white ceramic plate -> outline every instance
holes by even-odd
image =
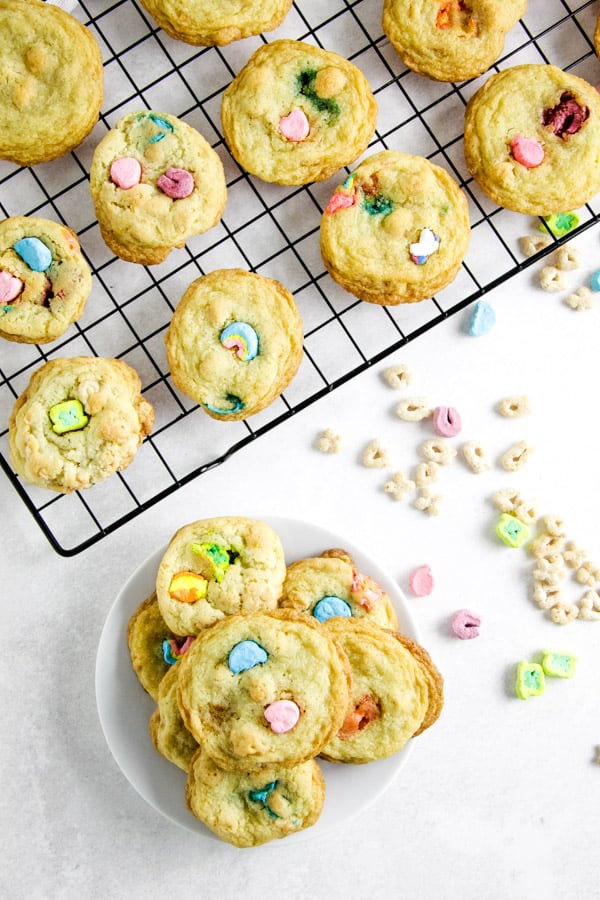
[[[171,820],[205,838],[217,839],[203,824],[188,812],[184,797],[186,774],[154,751],[148,732],[149,717],[157,706],[141,686],[131,666],[127,642],[127,627],[130,617],[140,604],[154,590],[156,573],[165,548],[161,548],[147,559],[131,576],[117,597],[107,617],[99,643],[96,664],[96,694],[99,717],[109,747],[120,769],[139,794],[154,808]],[[401,751],[387,759],[363,765],[321,764],[326,783],[326,797],[323,811],[317,823],[309,829],[286,838],[286,842],[318,836],[357,814],[382,794],[407,760],[412,746],[411,741]],[[345,537],[310,523],[290,519],[265,517],[265,521],[276,531],[282,542],[288,564],[303,557],[316,556],[328,548],[342,547],[350,553],[360,571],[372,577],[387,591],[397,611],[400,630],[419,642],[420,636],[404,596],[395,581],[381,566]]]

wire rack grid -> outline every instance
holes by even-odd
[[[0,212],[4,215],[36,215],[62,221],[76,231],[93,274],[93,289],[82,318],[58,341],[40,346],[3,341],[0,350],[0,465],[55,550],[66,557],[77,554],[203,472],[225,461],[234,452],[491,290],[543,256],[565,239],[552,236],[550,247],[525,260],[518,248],[518,236],[535,232],[541,222],[496,207],[470,178],[464,163],[462,136],[464,106],[485,78],[459,84],[436,83],[406,70],[381,29],[381,3],[373,0],[296,0],[282,25],[276,31],[221,47],[199,48],[169,39],[135,0],[81,0],[72,13],[96,35],[104,58],[105,100],[99,123],[81,146],[63,158],[27,169],[0,161]],[[339,177],[296,189],[266,184],[242,171],[229,154],[220,130],[220,95],[260,43],[280,38],[302,39],[346,56],[366,74],[378,103],[377,128],[366,155],[382,149],[397,149],[424,156],[449,170],[467,192],[472,230],[470,249],[456,280],[429,301],[384,308],[357,300],[337,286],[327,274],[319,252],[319,220]],[[163,340],[174,308],[190,281],[214,269],[237,266],[280,280],[293,293],[303,319],[305,355],[300,370],[283,395],[262,413],[242,422],[215,422],[171,384]],[[220,225],[171,253],[164,263],[149,268],[123,262],[112,255],[101,238],[89,193],[88,175],[94,148],[109,128],[128,111],[147,108],[172,113],[198,129],[218,152],[226,170],[228,202]],[[83,492],[65,495],[30,486],[15,476],[8,460],[8,419],[13,405],[35,369],[49,358],[92,355],[122,358],[140,373],[144,395],[155,407],[155,427],[128,469]],[[530,0],[525,16],[511,32],[494,70],[526,62],[549,62],[595,83],[600,80],[600,67],[591,42],[597,15],[595,4],[547,0]],[[578,212],[580,222],[569,239],[599,220],[599,196]]]

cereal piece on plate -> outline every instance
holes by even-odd
[[[550,557],[561,552],[563,541],[562,536],[553,535],[546,533],[541,533],[529,543],[528,548],[529,552],[536,558],[541,559]]]
[[[556,265],[559,270],[565,271],[576,270],[581,266],[582,259],[582,255],[580,250],[571,244],[565,244],[559,248],[556,254]]]
[[[434,495],[429,488],[425,487],[419,489],[419,493],[413,505],[419,510],[428,512],[430,515],[435,516],[439,515],[440,511],[440,505],[442,500],[442,496],[438,494]]]
[[[567,296],[565,303],[573,309],[577,311],[593,309],[595,301],[592,291],[586,286],[581,286],[573,293]]]
[[[389,367],[384,370],[383,375],[384,379],[389,386],[394,389],[403,389],[411,384],[413,379],[413,373],[408,365],[404,364],[401,364]]]
[[[498,410],[501,415],[508,418],[520,417],[531,412],[531,407],[529,398],[526,394],[504,398],[498,405]]]
[[[435,462],[441,465],[447,465],[453,461],[457,454],[456,449],[449,444],[442,438],[428,440],[422,444],[422,450],[426,460]]]
[[[579,613],[579,608],[577,605],[566,602],[559,602],[550,609],[550,617],[554,623],[564,625],[569,623],[578,617]]]
[[[383,447],[378,439],[373,439],[367,446],[363,452],[361,458],[362,464],[367,467],[374,468],[383,468],[390,465],[389,455],[387,449]]]
[[[432,408],[426,398],[409,398],[401,401],[396,407],[395,411],[398,418],[404,421],[420,421],[432,415]]]
[[[463,444],[461,450],[464,458],[472,472],[479,474],[485,471],[491,467],[491,463],[482,444],[476,440],[470,440]]]
[[[407,479],[401,471],[398,471],[385,483],[384,488],[385,492],[391,494],[394,500],[401,501],[405,499],[408,495],[414,491],[416,485],[414,481]]]
[[[591,621],[600,619],[600,594],[595,590],[589,590],[584,594],[579,603],[579,619]]]
[[[540,582],[534,582],[532,596],[534,601],[539,608],[545,610],[549,610],[558,604],[563,605],[563,593],[561,589],[555,586]]]
[[[541,269],[539,277],[540,286],[545,290],[549,292],[557,292],[566,290],[568,285],[564,272],[554,266],[546,266]]]
[[[564,549],[563,556],[566,565],[574,569],[578,569],[586,561],[587,557],[586,551],[578,547],[575,542],[569,541]]]
[[[600,581],[600,570],[588,560],[584,560],[575,571],[575,579],[578,583],[592,587]]]
[[[513,445],[505,452],[501,458],[501,467],[507,471],[516,471],[522,468],[528,460],[534,448],[524,440]]]
[[[528,235],[524,236],[519,239],[519,246],[526,257],[530,257],[543,250],[552,243],[552,239],[550,235],[546,234],[542,234],[538,235]]]
[[[317,449],[324,453],[339,453],[341,446],[341,436],[329,428],[322,432],[317,441]]]
[[[438,481],[441,467],[439,463],[430,460],[417,464],[415,472],[415,485],[418,487],[426,487]]]

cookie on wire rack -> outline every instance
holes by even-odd
[[[292,4],[292,0],[246,0],[242,3],[233,3],[229,0],[141,0],[142,4],[166,33],[173,38],[194,45],[214,46],[226,44],[254,35],[273,30],[282,23]]]

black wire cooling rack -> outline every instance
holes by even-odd
[[[526,260],[518,249],[518,237],[535,232],[541,222],[496,207],[470,179],[464,163],[462,140],[463,107],[484,78],[459,84],[436,83],[405,69],[381,29],[382,0],[296,0],[279,30],[219,48],[199,48],[169,39],[135,0],[83,0],[71,12],[95,33],[103,52],[106,98],[98,126],[79,148],[59,160],[25,169],[0,161],[0,210],[3,215],[38,215],[64,222],[76,231],[93,272],[94,286],[82,319],[53,344],[38,346],[3,341],[0,350],[0,462],[9,479],[55,550],[65,556],[77,554],[203,472],[225,461],[235,451],[453,314],[532,263],[566,239],[554,236],[548,248]],[[340,178],[295,189],[265,184],[241,171],[228,153],[220,131],[220,94],[261,42],[283,37],[306,40],[347,57],[364,72],[378,101],[378,127],[367,153],[394,148],[421,155],[448,169],[465,189],[469,200],[472,235],[469,251],[457,279],[430,301],[385,308],[359,301],[339,288],[326,273],[319,251],[319,216]],[[172,386],[166,360],[163,338],[174,308],[189,282],[211,270],[236,266],[280,280],[294,295],[303,319],[306,352],[299,372],[281,398],[248,421],[227,423],[213,420]],[[220,154],[228,180],[228,203],[221,223],[154,268],[131,265],[114,257],[102,241],[89,194],[88,174],[94,147],[109,128],[129,110],[146,108],[173,113],[198,129]],[[16,397],[24,390],[33,371],[51,357],[87,355],[121,357],[140,373],[145,397],[155,405],[155,428],[127,470],[83,492],[63,496],[29,486],[14,475],[8,461],[8,419]],[[558,0],[529,0],[526,16],[508,35],[503,54],[493,69],[529,62],[552,63],[595,84],[600,80],[600,67],[591,42],[598,11],[595,3]],[[581,223],[567,236],[571,238],[597,221],[600,210],[592,203],[577,211]]]

